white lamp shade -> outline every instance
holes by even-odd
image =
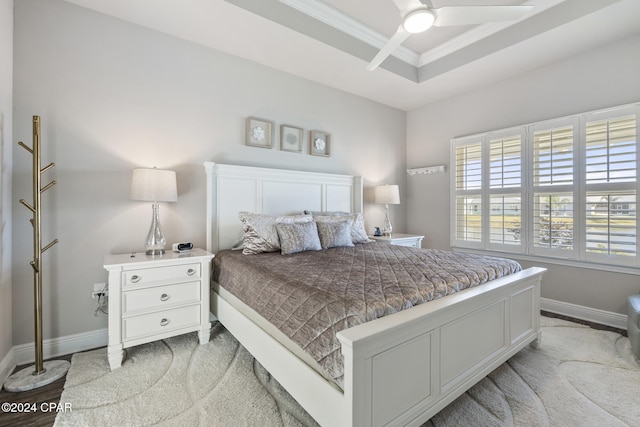
[[[374,189],[374,199],[375,203],[382,204],[400,204],[399,187],[398,185],[383,185],[381,186],[376,186]]]
[[[134,200],[158,202],[177,202],[177,192],[176,175],[175,171],[168,170],[152,169],[146,169],[140,168],[133,170],[131,185],[130,198]]]

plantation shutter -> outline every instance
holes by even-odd
[[[491,135],[489,141],[489,247],[496,249],[505,246],[517,246],[521,245],[522,211],[522,199],[521,195],[522,177],[522,136],[519,130],[517,134],[509,133],[505,135]]]
[[[586,121],[585,174],[586,189],[585,202],[585,227],[586,231],[585,250],[589,259],[628,259],[637,255],[637,213],[636,208],[637,186],[637,141],[636,118],[634,114],[622,116],[592,119]]]
[[[574,165],[575,157],[574,126],[573,121],[569,119],[540,124],[533,128],[533,156],[532,167],[533,171],[532,238],[533,253],[548,255],[555,253],[559,256],[567,257],[575,255],[574,234],[575,221],[574,214],[574,200],[576,196],[576,189],[574,183]]]
[[[481,141],[460,141],[453,145],[455,167],[454,174],[454,217],[452,238],[458,245],[468,247],[478,247],[482,240],[482,174],[483,170],[482,163],[483,158]]]

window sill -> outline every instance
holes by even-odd
[[[473,249],[461,247],[452,247],[452,251],[473,253],[481,255],[502,257],[516,260],[520,260],[532,262],[536,262],[580,268],[597,270],[623,274],[640,275],[640,268],[627,266],[622,266],[597,263],[585,261],[547,257],[536,255],[531,255],[508,252]]]

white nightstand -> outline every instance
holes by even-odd
[[[422,247],[422,241],[425,237],[422,235],[417,235],[397,233],[394,233],[390,236],[369,236],[369,238],[377,241],[389,243],[395,245],[406,246],[410,246],[420,248]]]
[[[104,267],[108,272],[109,309],[108,314],[108,359],[112,370],[121,366],[125,348],[198,330],[200,345],[209,342],[210,328],[209,298],[211,261],[214,255],[202,249],[197,249],[184,253],[168,252],[161,256],[148,256],[143,253],[104,256]]]

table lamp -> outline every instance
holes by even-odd
[[[175,171],[143,168],[138,168],[133,170],[130,196],[131,200],[152,201],[152,221],[145,245],[147,255],[160,255],[164,254],[166,241],[159,222],[159,202],[177,202],[177,194],[176,175]]]
[[[399,187],[398,185],[383,185],[374,187],[374,202],[376,203],[385,205],[385,216],[384,225],[381,233],[386,236],[391,236],[392,232],[392,226],[389,213],[388,204],[400,204]]]

